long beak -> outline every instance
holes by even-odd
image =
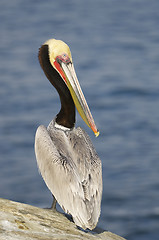
[[[99,131],[98,131],[91,113],[81,88],[78,81],[74,68],[73,64],[72,63],[68,63],[68,64],[62,62],[61,64],[61,68],[62,68],[65,75],[66,79],[65,81],[69,89],[74,102],[77,109],[80,115],[86,124],[92,129],[96,136],[96,137],[99,135]]]

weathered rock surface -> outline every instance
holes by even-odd
[[[24,204],[4,199],[0,199],[0,240],[56,240],[62,239],[66,240],[68,239],[79,240],[83,239],[94,240],[98,239],[115,240],[124,240],[124,238],[107,231],[102,231],[98,229],[96,232],[85,232],[78,229],[75,224],[66,218],[66,216],[60,213],[51,211],[52,210],[43,209]]]

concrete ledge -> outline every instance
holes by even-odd
[[[124,240],[124,238],[107,231],[102,231],[99,229],[95,229],[95,232],[85,232],[78,229],[75,224],[66,218],[66,216],[60,213],[51,211],[52,210],[43,209],[20,203],[0,198],[0,239],[3,240],[56,240],[60,239],[69,240],[78,240],[84,239],[93,240],[97,239],[116,240]]]

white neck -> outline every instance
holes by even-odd
[[[55,125],[55,128],[65,131],[70,131],[71,129],[58,124],[55,122],[54,127]]]

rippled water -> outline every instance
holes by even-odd
[[[87,130],[103,163],[103,177],[104,185],[101,217],[98,226],[121,235],[130,240],[141,240],[158,239],[159,231],[159,112],[159,14],[159,0],[125,0],[119,1],[111,0],[87,1],[81,0],[75,1],[71,0],[47,1],[1,0],[0,5],[0,139],[0,197],[6,198],[42,207],[50,206],[52,200],[51,196],[38,172],[34,152],[34,135],[37,127],[41,124],[47,125],[56,114],[60,108],[58,95],[43,74],[38,62],[37,55],[39,46],[48,39],[52,37],[66,41],[71,49],[77,74],[86,97],[101,133],[99,138],[95,138],[92,133],[77,115],[77,124]]]

